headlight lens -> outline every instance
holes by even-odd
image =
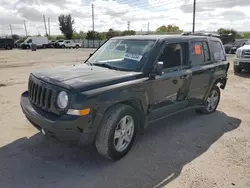
[[[60,92],[57,98],[57,104],[59,108],[64,109],[67,107],[68,103],[68,96],[66,92],[65,91],[61,91],[63,92]]]
[[[236,57],[239,58],[241,57],[241,52],[242,51],[238,50],[236,52]]]

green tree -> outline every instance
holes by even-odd
[[[72,39],[79,39],[80,37],[79,36],[79,32],[78,34],[75,30],[73,33]]]
[[[61,31],[64,35],[66,39],[72,39],[72,38],[74,31],[73,27],[74,23],[75,23],[70,14],[68,15],[62,15],[64,14],[60,15],[58,18],[59,24],[60,27],[59,27]]]
[[[87,35],[85,32],[81,31],[79,33],[79,38],[81,39],[85,39]]]
[[[220,36],[221,40],[222,40],[223,44],[230,42],[234,42],[236,38],[241,38],[240,34],[235,30],[233,29],[227,29],[221,28],[217,30],[217,32]]]
[[[244,32],[243,35],[244,38],[250,39],[250,32]]]
[[[124,36],[131,35],[135,35],[137,33],[133,30],[128,30],[130,31],[126,30],[120,33],[122,34],[120,35]]]
[[[13,40],[15,41],[19,39],[19,36],[17,34],[13,34],[12,37]]]
[[[168,26],[163,25],[156,29],[156,32],[161,33],[173,32],[180,33],[184,31],[182,30],[177,26],[172,25],[168,25]]]
[[[86,39],[89,40],[101,40],[101,34],[99,32],[93,31],[88,31],[87,34]]]
[[[63,35],[58,35],[54,38],[56,38],[56,40],[65,39],[65,36]]]

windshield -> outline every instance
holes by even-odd
[[[125,39],[111,39],[108,41],[89,58],[88,61],[91,65],[101,66],[113,69],[129,71],[141,71],[146,59],[147,59],[149,54],[155,43],[155,40],[145,40]]]

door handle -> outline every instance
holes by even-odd
[[[179,78],[184,79],[186,79],[190,77],[190,75],[183,75]]]

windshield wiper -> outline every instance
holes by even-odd
[[[118,69],[114,67],[109,64],[105,63],[96,63],[92,65],[97,66],[108,68],[111,69],[118,70]]]

